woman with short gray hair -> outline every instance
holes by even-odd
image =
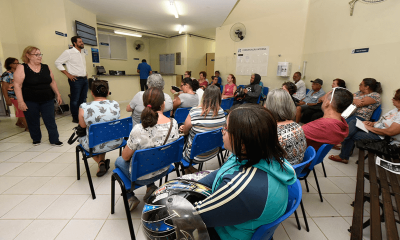
[[[127,113],[128,112],[132,112],[133,127],[134,126],[140,123],[140,118],[141,114],[145,107],[143,103],[143,98],[144,91],[140,91],[135,95],[126,108]],[[164,88],[165,83],[161,75],[161,74],[156,73],[150,75],[147,80],[147,84],[148,88],[150,88],[155,87],[160,89],[161,90],[165,89]],[[164,111],[171,111],[173,107],[172,99],[171,98],[168,94],[164,93],[165,103],[165,107]]]
[[[295,118],[296,112],[296,108],[291,97],[288,92],[283,89],[276,89],[269,92],[265,105],[266,108],[271,111],[272,114],[277,122],[278,138],[281,145],[287,153],[287,160],[293,165],[297,164],[302,162],[307,145],[305,135],[303,130],[300,125],[293,121]]]

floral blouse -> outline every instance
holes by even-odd
[[[366,97],[369,97],[375,100],[376,102],[373,104],[372,104],[358,108],[357,108],[355,113],[356,115],[357,116],[362,118],[366,121],[370,120],[371,117],[375,109],[380,105],[381,105],[381,98],[379,93],[375,92],[369,93],[371,94],[361,95],[362,93],[363,92],[359,91],[353,94],[354,99],[360,99],[360,100]]]
[[[301,126],[294,122],[286,124],[277,126],[279,144],[283,147],[287,154],[286,160],[291,164],[294,165],[302,162],[307,147],[306,138],[303,130]]]

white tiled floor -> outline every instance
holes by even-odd
[[[48,143],[46,129],[42,127],[43,138],[40,146],[33,147],[29,134],[14,125],[16,119],[0,118],[0,239],[27,239],[31,240],[38,239],[42,240],[49,239],[81,239],[85,240],[96,239],[130,239],[129,232],[119,187],[116,185],[116,214],[110,214],[111,187],[110,172],[101,178],[96,177],[97,166],[90,160],[90,168],[97,197],[92,201],[83,161],[81,165],[81,180],[76,181],[75,146],[71,146],[66,143],[72,128],[77,125],[71,122],[71,116],[56,119],[61,141],[65,142],[63,147],[53,147]],[[334,239],[348,239],[350,235],[347,230],[351,225],[353,209],[350,205],[354,197],[356,178],[355,152],[348,165],[324,160],[328,178],[324,178],[321,166],[317,165],[316,170],[324,201],[320,202],[313,174],[309,178],[310,193],[307,193],[303,182],[303,200],[311,232],[306,233],[303,218],[299,219],[303,230],[298,230],[293,215],[279,226],[274,235],[275,239],[309,240]],[[140,218],[143,201],[131,214],[137,239],[144,239]],[[206,163],[204,169],[214,169],[218,167],[216,159]],[[118,155],[118,150],[107,154],[107,158],[111,159],[113,168],[114,162]],[[145,188],[137,189],[136,195],[142,200]],[[369,228],[364,230],[365,240],[369,235]],[[123,117],[127,117],[129,113],[122,113]],[[328,155],[338,153],[333,150]],[[170,179],[177,175],[171,173]],[[366,210],[365,217],[370,214]],[[299,208],[298,214],[302,216]]]

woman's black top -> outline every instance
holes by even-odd
[[[26,101],[41,102],[48,101],[55,98],[55,95],[50,85],[52,80],[49,67],[45,64],[41,64],[41,68],[38,73],[34,72],[28,65],[24,63],[23,66],[24,66],[25,78],[23,82],[22,89],[22,94],[25,102]]]

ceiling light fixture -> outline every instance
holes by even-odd
[[[179,34],[180,34],[184,31],[185,25],[181,25],[179,29]]]
[[[142,35],[133,33],[130,33],[118,31],[114,31],[115,34],[128,35],[129,36],[138,37],[142,37]]]
[[[170,0],[170,3],[171,7],[173,10],[175,17],[175,18],[179,18],[179,16],[176,5],[174,0]]]

